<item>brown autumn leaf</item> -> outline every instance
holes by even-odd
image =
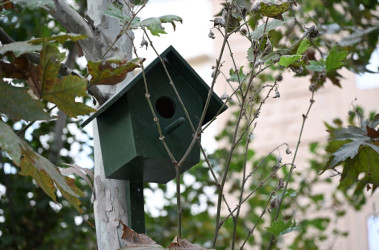
[[[368,137],[373,138],[371,139],[378,138],[379,136],[379,129],[375,130],[375,129],[368,126],[366,126],[367,134]]]
[[[7,10],[15,8],[16,11],[18,11],[17,7],[16,9],[14,3],[10,2],[12,1],[6,0],[1,0],[0,3],[0,11],[5,10]]]
[[[191,243],[186,239],[181,239],[177,236],[176,236],[173,241],[169,244],[168,249],[172,249],[179,250],[183,249],[190,250],[206,250],[206,249],[195,245]]]
[[[0,77],[5,78],[3,77],[10,78],[21,79],[25,79],[26,77],[23,70],[17,67],[17,65],[3,62],[0,62]]]
[[[123,223],[120,219],[119,221],[123,227],[123,233],[121,238],[122,238],[127,247],[126,246],[127,249],[132,248],[142,248],[140,247],[147,249],[163,249],[163,247],[159,245],[153,240],[149,237],[144,234],[140,234],[136,232]]]
[[[30,147],[28,143],[16,135],[10,126],[0,120],[0,145],[1,149],[7,152],[17,166],[21,167],[20,175],[31,176],[42,189],[56,202],[55,190],[56,192],[56,186],[60,191],[74,206],[81,213],[81,209],[79,208],[80,202],[79,197],[84,195],[74,184],[75,183],[62,175],[57,167],[41,155],[37,153]]]
[[[88,70],[92,77],[89,83],[96,85],[113,85],[118,83],[125,79],[128,72],[130,72],[139,67],[144,62],[145,58],[136,58],[129,61],[113,59],[105,61],[100,61],[94,62],[92,61],[88,61]]]

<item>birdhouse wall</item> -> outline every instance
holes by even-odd
[[[151,182],[165,183],[175,177],[175,168],[167,152],[159,138],[159,133],[153,118],[151,110],[145,97],[146,90],[144,84],[142,83],[134,86],[128,93],[128,100],[131,108],[134,139],[136,144],[137,155],[143,158],[137,160],[143,169],[144,181]],[[169,80],[161,65],[158,65],[147,74],[147,82],[151,100],[155,113],[159,120],[163,135],[168,146],[177,161],[179,161],[186,151],[192,139],[193,131],[181,105],[173,89],[170,85]],[[171,72],[172,79],[187,109],[194,126],[197,127],[199,122],[202,110],[202,101],[196,93],[185,80],[178,75]],[[198,145],[195,145],[182,169],[182,172],[199,162],[200,152]],[[183,123],[170,133],[166,133],[166,128],[177,121],[179,119],[184,119]]]
[[[130,110],[126,96],[121,98],[115,103],[113,108],[108,110],[100,115],[97,120],[99,131],[103,131],[99,135],[104,167],[104,172],[107,178],[122,179],[129,179],[129,170],[120,168],[137,157],[137,153],[135,144]]]

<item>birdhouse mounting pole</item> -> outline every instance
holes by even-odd
[[[136,233],[145,233],[145,220],[144,205],[143,184],[143,180],[129,180],[126,185],[127,203],[127,207],[128,223],[129,227],[133,229]]]

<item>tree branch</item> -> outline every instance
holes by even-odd
[[[91,60],[95,60],[94,55],[101,54],[102,45],[99,43],[100,39],[98,39],[101,34],[98,30],[93,30],[88,22],[76,11],[68,5],[65,1],[61,0],[54,0],[55,6],[54,8],[46,6],[47,11],[58,21],[59,21],[64,28],[68,31],[73,33],[86,35],[88,38],[78,41],[86,55],[87,59]]]
[[[90,84],[87,85],[87,90],[97,101],[97,102],[101,105],[106,102],[107,99],[98,88],[97,86]],[[3,44],[9,44],[15,42],[5,31],[4,29],[0,27],[0,42]],[[79,74],[75,72],[69,67],[68,67],[62,63],[59,72],[59,74],[64,75],[72,74],[82,78],[85,78]],[[39,64],[40,58],[38,54],[34,53],[28,53],[27,55],[30,61],[35,64]]]

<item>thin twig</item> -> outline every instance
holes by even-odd
[[[249,230],[248,234],[241,247],[240,246],[240,250],[242,250],[250,236],[252,235],[256,227],[266,212],[267,210],[267,208],[271,201],[272,197],[276,192],[277,191],[275,191],[270,194],[270,195],[261,214],[256,222],[253,227]]]
[[[242,96],[241,105],[234,132],[231,144],[231,146],[228,158],[226,164],[225,169],[220,186],[219,190],[217,206],[216,220],[216,224],[214,236],[212,243],[212,247],[214,248],[216,244],[218,233],[222,223],[220,223],[221,204],[223,191],[226,180],[230,167],[230,165],[233,153],[236,147],[235,143],[237,138],[237,135],[239,128],[241,120],[245,111],[245,104],[247,96],[249,92],[249,89],[252,84],[255,75],[251,74],[247,87],[245,94]],[[230,7],[228,10],[227,20],[227,24],[225,29],[227,32],[227,28],[229,17],[231,13]],[[268,21],[267,17],[263,33],[265,33]],[[255,66],[255,62],[256,58],[255,57],[253,64]],[[224,40],[228,38],[229,37],[225,36]],[[224,41],[224,45],[226,42],[228,41]]]
[[[311,109],[314,103],[315,102],[314,97],[315,88],[312,88],[312,92],[309,106],[308,107],[306,114],[303,114],[302,117],[303,119],[301,128],[299,134],[298,140],[294,154],[291,165],[291,169],[290,170],[281,196],[279,200],[279,204],[277,208],[274,221],[278,221],[277,220],[279,216],[281,206],[290,180],[292,176],[292,173],[295,167],[295,162],[296,158],[301,142],[301,140],[306,121],[310,112]],[[272,235],[269,247],[270,250],[273,245],[275,239],[274,235]]]

